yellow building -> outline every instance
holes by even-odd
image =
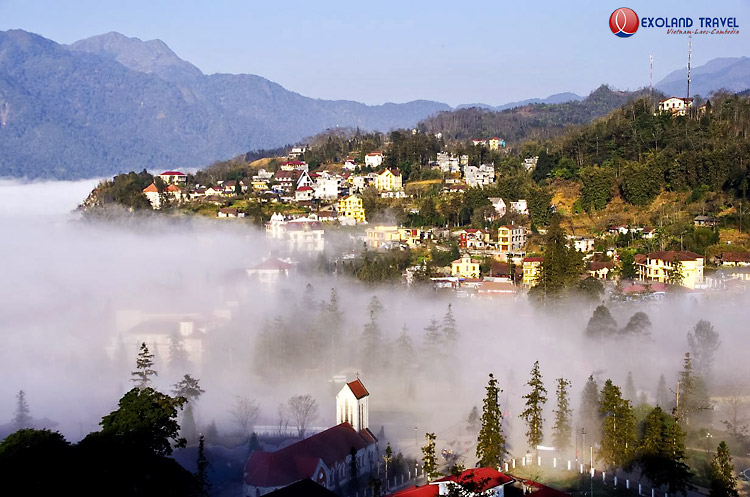
[[[366,229],[366,243],[369,248],[378,249],[382,248],[392,242],[398,243],[402,241],[401,233],[397,226],[393,225],[380,225]]]
[[[490,150],[495,151],[499,150],[501,144],[501,140],[497,137],[492,138],[488,140],[488,145]]]
[[[386,169],[381,172],[376,174],[374,180],[374,185],[377,190],[382,192],[385,191],[397,191],[402,189],[402,176],[399,169]]]
[[[527,257],[523,259],[523,277],[522,282],[525,287],[532,287],[536,285],[539,276],[541,272],[541,265],[543,261],[543,257]]]
[[[260,180],[258,181],[252,181],[252,189],[255,191],[265,191],[268,189],[268,185],[267,181]]]
[[[452,262],[452,276],[459,276],[467,278],[479,278],[480,274],[480,262],[472,259],[470,255],[466,254],[459,259]]]
[[[338,203],[338,216],[352,219],[357,222],[365,222],[365,212],[363,205],[362,198],[357,195],[349,195],[340,199]]]
[[[687,251],[660,251],[647,254],[645,261],[637,264],[640,279],[646,281],[654,281],[664,283],[678,283],[687,288],[694,289],[703,282],[703,257],[695,253]],[[679,270],[681,276],[674,276],[674,270]]]
[[[523,226],[515,225],[508,226],[506,225],[498,228],[498,249],[502,254],[515,253],[522,251],[526,243],[526,231]]]

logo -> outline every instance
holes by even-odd
[[[611,15],[609,21],[609,25],[612,33],[619,37],[623,37],[624,38],[632,36],[637,30],[639,26],[639,19],[637,14],[632,9],[623,7],[615,10]]]

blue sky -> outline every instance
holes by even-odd
[[[407,101],[422,98],[455,104],[481,102],[496,105],[510,101],[570,91],[585,95],[603,82],[626,90],[648,85],[648,54],[654,54],[654,82],[686,64],[687,37],[667,35],[664,29],[642,29],[626,40],[612,35],[607,23],[612,10],[626,5],[642,16],[736,17],[741,30],[739,35],[702,35],[693,37],[694,67],[716,57],[750,55],[750,0],[711,2],[693,0],[571,2],[538,1],[534,2],[473,1],[451,2],[412,0],[365,2],[329,0],[260,2],[252,0],[199,1],[153,0],[110,1],[106,0],[0,0],[0,30],[23,28],[64,44],[113,30],[143,40],[158,38],[167,43],[180,57],[198,66],[203,72],[248,73],[263,76],[303,95],[320,98],[356,100],[372,104]]]

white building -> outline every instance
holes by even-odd
[[[520,199],[515,202],[510,202],[510,208],[511,212],[529,216],[527,201],[524,199]]]
[[[528,172],[529,172],[535,168],[537,164],[538,160],[538,156],[528,158],[524,159],[524,169]]]
[[[505,203],[503,199],[498,197],[489,197],[488,199],[491,203],[493,207],[494,207],[498,217],[502,217],[505,216],[507,208]]]
[[[370,152],[365,157],[365,166],[370,167],[377,169],[382,165],[383,161],[383,152]]]
[[[326,200],[334,200],[338,198],[339,192],[339,179],[335,177],[319,177],[314,186],[315,193],[314,194],[315,198]]]
[[[266,236],[271,239],[280,241],[288,252],[293,253],[298,252],[315,253],[322,252],[325,247],[324,231],[320,222],[306,218],[302,218],[286,220],[282,214],[278,213],[274,213],[268,223],[266,223]]]
[[[487,165],[483,164],[478,167],[468,165],[464,167],[464,172],[465,182],[471,187],[481,187],[492,184],[495,178],[495,174],[494,165]]]

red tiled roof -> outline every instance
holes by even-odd
[[[275,258],[271,258],[251,268],[253,270],[287,270],[293,268],[294,264],[290,264]]]
[[[173,184],[171,184],[167,186],[166,191],[169,192],[179,192],[181,191],[180,188]]]
[[[439,495],[439,486],[435,482],[451,481],[460,483],[462,482],[467,483],[471,482],[479,486],[473,491],[480,492],[513,482],[513,478],[497,471],[491,468],[478,468],[466,470],[458,476],[449,476],[436,480],[431,484],[407,488],[398,492],[390,494],[393,497],[430,497]]]
[[[662,260],[666,262],[670,262],[675,260],[682,261],[692,261],[702,257],[702,256],[693,252],[689,251],[658,251],[656,252],[652,252],[647,255],[649,259],[657,259]]]
[[[187,175],[183,173],[178,171],[166,171],[162,173],[158,176],[185,176]]]
[[[375,438],[371,433],[367,432],[367,437],[357,432],[347,422],[341,424],[274,452],[254,451],[246,464],[244,479],[246,484],[258,487],[273,487],[284,486],[299,480],[312,477],[320,459],[330,468],[338,461],[344,461],[349,454],[351,449],[359,450],[371,444]]]
[[[347,385],[358,400],[369,395],[369,393],[364,386],[360,379],[358,379],[351,382],[347,383]]]
[[[622,289],[622,292],[626,294],[638,293],[642,293],[646,292],[646,284],[633,284]],[[649,289],[653,292],[662,292],[666,291],[667,287],[665,283],[656,282],[652,282]]]
[[[643,264],[646,262],[647,256],[644,254],[635,254],[634,258],[634,262],[639,264]]]
[[[147,187],[142,190],[143,193],[156,192],[158,192],[158,190],[154,183],[152,183]]]
[[[614,268],[614,263],[610,261],[590,261],[588,269],[592,271],[598,271],[605,268],[612,269]]]
[[[525,257],[523,260],[524,264],[526,262],[543,262],[545,258],[541,257]]]
[[[720,258],[722,262],[750,262],[750,252],[723,252]]]
[[[306,165],[306,163],[301,161],[290,161],[282,163],[282,165],[292,165],[296,166],[301,165]]]
[[[297,188],[296,192],[297,191],[312,191],[313,189],[312,187],[306,186],[302,186],[304,187]]]
[[[517,290],[513,283],[509,282],[483,281],[480,286],[478,290],[479,293],[486,293],[490,294],[495,293],[513,293]]]

